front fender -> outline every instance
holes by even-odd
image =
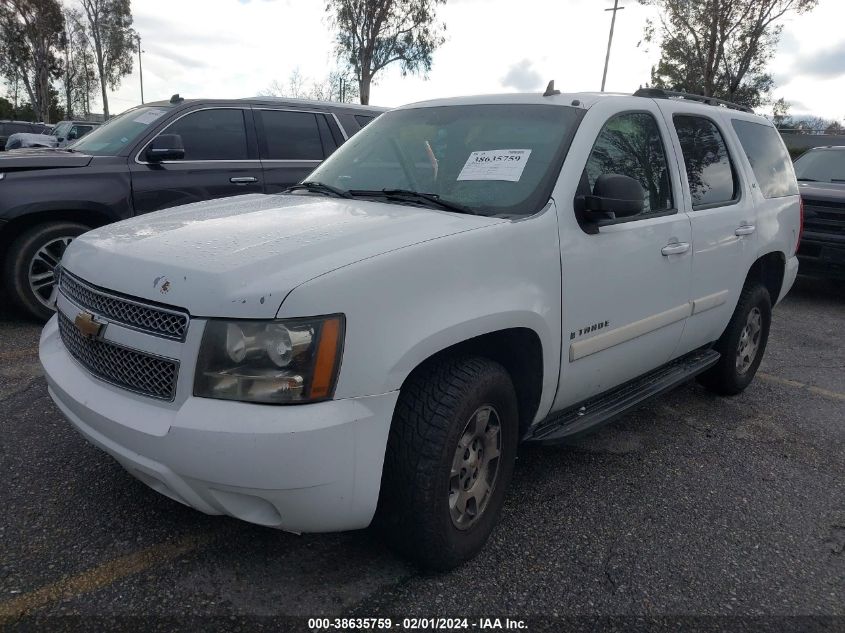
[[[313,279],[292,291],[284,301],[277,316],[284,318],[339,313],[346,314],[347,325],[342,364],[335,397],[342,398],[379,394],[397,390],[414,368],[431,356],[458,343],[487,333],[512,328],[529,328],[539,336],[543,351],[544,384],[538,415],[546,413],[551,406],[559,375],[561,333],[560,260],[556,212],[551,203],[544,212],[527,219],[479,228],[420,243],[361,261]]]

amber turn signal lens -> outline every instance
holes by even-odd
[[[329,397],[336,376],[337,364],[340,358],[341,324],[341,318],[334,317],[328,319],[322,324],[313,374],[310,396],[311,400]]]

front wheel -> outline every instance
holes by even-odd
[[[22,309],[32,316],[42,321],[48,320],[54,311],[53,303],[55,288],[55,268],[60,263],[65,251],[73,239],[91,229],[87,225],[73,222],[56,222],[36,225],[23,233],[12,242],[5,263],[5,285],[11,299]]]
[[[766,347],[771,321],[771,300],[767,289],[759,284],[751,284],[743,289],[738,304],[726,330],[714,347],[721,355],[719,362],[699,377],[699,381],[708,389],[721,395],[735,395],[743,391],[751,382],[762,360]]]
[[[383,473],[380,504],[377,522],[389,543],[401,553],[425,568],[436,570],[452,569],[477,554],[484,545],[496,524],[513,471],[518,440],[518,416],[516,395],[509,374],[501,365],[484,358],[472,357],[447,359],[433,363],[413,376],[402,389],[390,431]]]

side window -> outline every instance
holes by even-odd
[[[723,137],[715,123],[704,117],[688,115],[676,115],[673,120],[681,147],[691,194],[693,208],[705,206],[716,206],[730,203],[738,198],[738,184],[735,171]]]
[[[671,189],[670,178],[664,144],[656,120],[651,114],[639,112],[615,115],[605,124],[597,138],[587,163],[584,175],[591,193],[598,177],[603,174],[621,174],[637,180],[643,188],[644,202],[643,214],[665,211],[674,207]]]
[[[794,177],[791,160],[779,133],[771,126],[733,118],[732,124],[749,161],[762,194],[766,198],[784,197],[798,194],[797,183]]]
[[[323,148],[316,115],[312,113],[287,111],[261,110],[256,110],[263,124],[264,136],[264,141],[262,145],[262,158],[273,160],[323,160],[324,156]]]
[[[201,160],[248,160],[247,140],[243,112],[239,109],[210,109],[193,112],[176,121],[162,133],[167,134],[179,134],[182,139],[185,151],[184,161]]]
[[[375,116],[361,115],[353,115],[361,130],[374,120]]]

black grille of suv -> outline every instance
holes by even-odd
[[[69,318],[59,311],[58,322],[61,339],[71,355],[92,374],[98,378],[122,388],[147,396],[170,401],[174,400],[179,366],[177,361],[165,359],[127,348],[113,343],[84,336]]]
[[[180,340],[184,340],[189,318],[187,314],[118,296],[96,288],[62,270],[59,279],[59,287],[62,293],[78,305],[104,317],[109,320],[158,336]]]
[[[841,203],[816,200],[811,200],[804,198],[804,230],[810,232],[823,233],[841,236],[845,236],[845,204]]]

